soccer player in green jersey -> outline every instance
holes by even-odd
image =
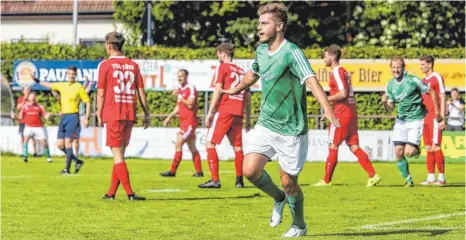
[[[339,127],[339,124],[333,113],[326,96],[302,50],[297,46],[284,38],[287,22],[287,9],[283,3],[269,3],[260,7],[258,11],[259,18],[258,33],[261,43],[256,50],[256,55],[252,67],[246,74],[243,79],[235,88],[221,91],[228,94],[238,94],[243,90],[253,85],[260,77],[262,86],[262,94],[260,115],[256,127],[249,133],[248,141],[245,145],[245,156],[243,166],[243,174],[251,183],[274,199],[274,206],[270,222],[270,227],[275,227],[281,222],[284,206],[288,203],[293,219],[292,227],[282,237],[293,237],[304,236],[307,230],[303,214],[303,193],[298,183],[298,177],[307,156],[308,144],[308,120],[306,110],[306,86],[310,88],[313,94],[324,109],[324,117],[330,120],[333,125]],[[265,164],[277,153],[280,169],[280,177],[283,190],[278,188],[264,169]]]
[[[428,94],[432,97],[432,101],[434,105],[436,122],[441,122],[442,118],[439,112],[439,104],[437,99],[436,92],[416,76],[409,74],[405,71],[405,65],[404,60],[400,57],[396,56],[391,59],[390,66],[394,78],[388,82],[386,92],[382,97],[382,102],[387,111],[392,111],[395,103],[397,104],[397,116],[392,139],[395,146],[395,153],[398,167],[402,175],[406,182],[405,187],[413,187],[413,180],[409,172],[408,162],[405,158],[417,157],[420,153],[419,143],[423,130],[423,123],[426,113],[426,109],[423,103],[422,94]]]

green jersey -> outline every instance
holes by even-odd
[[[258,124],[282,135],[295,136],[308,133],[307,118],[306,89],[305,80],[311,76],[315,76],[314,72],[301,49],[291,42],[285,40],[274,53],[268,52],[268,44],[260,44],[256,50],[255,60],[252,65],[252,71],[259,75],[261,80],[262,89],[261,110],[257,124]]]
[[[413,121],[423,119],[427,112],[425,106],[423,105],[422,94],[426,93],[429,89],[429,85],[424,84],[421,79],[413,75],[411,75],[404,71],[402,81],[398,82],[395,78],[388,82],[386,91],[388,96],[388,102],[392,102],[397,104],[397,118],[406,121]]]

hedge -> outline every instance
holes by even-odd
[[[34,43],[1,43],[2,73],[11,80],[12,65],[15,60],[20,59],[61,60],[82,59],[98,59],[106,54],[103,46],[86,47],[82,46],[74,47],[64,44]],[[389,58],[393,55],[400,55],[410,59],[416,59],[423,54],[430,54],[437,58],[463,59],[465,55],[464,48],[442,49],[432,49],[420,48],[398,49],[371,47],[360,48],[352,47],[343,48],[344,58],[363,59]],[[171,48],[155,46],[151,47],[126,46],[124,50],[126,56],[136,59],[213,59],[216,53],[214,48],[191,49],[185,48]],[[380,103],[380,93],[356,93],[356,99],[359,115],[387,115]],[[176,103],[175,98],[170,92],[148,92],[148,102],[151,113],[161,114],[170,112]],[[359,119],[359,125],[361,129],[390,129],[393,124],[393,119]],[[40,93],[37,99],[49,112],[58,113],[58,105],[51,95],[47,93]],[[238,48],[235,53],[235,58],[246,59],[254,58],[254,49]],[[321,58],[324,50],[323,48],[308,48],[304,49],[306,57],[313,59]],[[252,96],[252,114],[259,115],[261,92],[254,92]],[[310,93],[308,99],[308,114],[320,114],[320,107]],[[204,96],[201,95],[199,101],[199,114],[204,114]],[[163,118],[153,118],[152,122],[153,126],[162,126]],[[315,128],[316,124],[315,119],[309,119],[310,128]],[[53,117],[48,124],[58,124],[58,119]],[[176,126],[178,120],[174,119],[169,126]]]

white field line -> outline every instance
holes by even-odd
[[[365,226],[360,227],[360,229],[372,229],[377,228],[383,226],[388,226],[400,224],[417,222],[424,221],[434,220],[441,219],[449,218],[451,217],[465,215],[466,213],[464,212],[460,213],[458,213],[442,215],[429,217],[416,219],[411,219],[399,221],[389,222],[377,224],[363,225]]]
[[[230,173],[235,173],[235,171],[233,170],[227,170],[223,171],[219,171],[219,173],[223,174]],[[185,171],[181,173],[186,174],[192,174],[196,172],[194,171],[188,172],[190,171]]]
[[[447,228],[432,226],[427,226],[429,227],[412,228],[402,228],[384,227],[379,227],[375,229],[380,230],[395,230],[393,229],[402,230],[417,230],[421,229],[432,230],[464,230],[464,228]]]

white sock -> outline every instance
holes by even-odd
[[[444,182],[445,180],[444,173],[439,173],[438,176],[438,181],[440,181]]]
[[[435,174],[433,174],[429,173],[427,179],[428,182],[434,182],[435,180]]]

